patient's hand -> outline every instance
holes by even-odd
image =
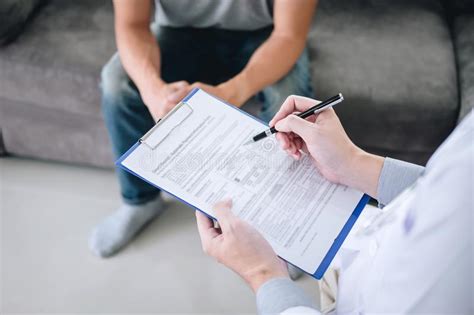
[[[272,278],[288,277],[288,273],[286,265],[282,260],[278,258],[268,242],[261,236],[259,232],[245,222],[236,217],[231,210],[232,202],[229,200],[218,203],[214,207],[214,211],[220,226],[219,229],[214,228],[213,221],[197,210],[196,215],[199,232],[204,252],[234,271],[242,277],[251,287],[256,292],[261,285]]]
[[[191,88],[188,82],[184,81],[178,81],[171,83],[164,83],[151,91],[147,94],[142,95],[143,101],[147,106],[155,122],[164,116],[172,109],[190,92]]]
[[[236,88],[230,80],[221,84],[214,86],[206,84],[199,82],[197,82],[191,85],[192,88],[199,88],[235,106],[240,107],[247,100],[242,98],[240,94],[239,96],[239,91],[237,87]]]

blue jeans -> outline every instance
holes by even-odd
[[[254,31],[235,31],[211,29],[156,27],[151,26],[159,44],[161,53],[161,75],[164,81],[169,82],[185,80],[191,83],[198,81],[214,85],[224,82],[237,74],[244,68],[254,51],[267,39],[271,32],[271,27]],[[125,71],[116,53],[103,68],[101,75],[102,110],[106,126],[111,140],[114,153],[117,158],[123,154],[144,134],[155,124],[136,87]],[[269,121],[277,111],[288,95],[295,94],[312,97],[309,61],[306,50],[291,71],[279,81],[261,91],[257,96],[263,103],[259,117],[265,121]],[[140,179],[120,169],[117,169],[123,200],[129,204],[141,204],[153,199],[159,194],[159,190]]]

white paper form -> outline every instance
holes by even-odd
[[[169,135],[164,137],[157,134],[155,138],[161,138],[155,149],[142,143],[122,161],[122,165],[149,182],[214,217],[212,206],[218,201],[226,197],[231,197],[233,201],[233,212],[256,228],[269,242],[279,256],[311,274],[315,272],[339,233],[356,207],[363,194],[347,187],[330,183],[320,175],[308,156],[304,156],[300,161],[295,161],[281,149],[273,136],[250,145],[243,145],[249,138],[269,127],[200,90],[187,101],[182,113],[175,114],[186,118],[171,130]],[[160,133],[160,126],[152,133]]]

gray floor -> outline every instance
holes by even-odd
[[[192,210],[177,202],[171,202],[168,211],[141,233],[133,243],[117,256],[103,260],[92,255],[87,249],[87,239],[91,228],[118,205],[118,188],[112,171],[11,158],[0,158],[0,224],[1,228],[0,291],[0,313],[218,313],[255,313],[254,295],[237,276],[204,255],[201,250]],[[306,277],[298,282],[311,294],[316,297],[317,285],[316,280]]]

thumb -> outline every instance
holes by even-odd
[[[196,82],[192,84],[191,87],[192,88],[201,88],[201,89],[203,88],[203,84],[200,82]]]
[[[292,132],[296,134],[305,140],[309,139],[314,132],[314,127],[315,127],[313,123],[306,120],[295,115],[290,115],[285,118],[277,122],[275,126],[276,130],[282,132]]]
[[[188,93],[191,90],[185,87],[184,88],[178,89],[169,94],[167,98],[168,101],[178,103]]]
[[[232,201],[229,197],[215,204],[213,208],[215,217],[217,220],[220,226],[223,233],[224,233],[229,230],[231,224],[235,217],[231,210],[232,206]]]
[[[187,81],[183,80],[182,81],[178,81],[171,83],[171,87],[172,86],[176,88],[182,88],[187,86],[190,84]]]

